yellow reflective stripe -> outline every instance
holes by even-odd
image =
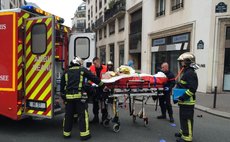
[[[187,84],[187,82],[183,80],[180,80],[180,83],[183,84]]]
[[[185,92],[189,97],[190,95],[190,97],[194,95],[193,92],[192,93],[189,89]]]
[[[178,104],[187,105],[195,105],[195,101],[188,101],[180,102],[179,100]]]
[[[88,113],[85,109],[85,121],[86,127],[86,131],[89,131],[89,124]]]
[[[182,139],[186,141],[192,141],[192,131],[191,120],[188,120],[188,124],[187,122],[189,134],[190,135],[186,136],[182,135]]]
[[[63,129],[64,127],[65,121],[65,117],[63,120]]]
[[[180,128],[179,132],[182,136],[183,132]]]
[[[80,75],[80,80],[78,88],[79,87],[78,89],[81,90],[83,82],[83,77],[84,76]]]
[[[63,131],[63,135],[66,136],[70,136],[71,134],[71,132],[67,132]]]
[[[66,72],[65,77],[65,79],[66,83],[64,88],[66,91],[66,89],[68,82],[68,74]]]
[[[90,134],[89,130],[85,131],[87,132],[80,132],[80,136],[82,137],[87,136]]]
[[[102,86],[103,84],[102,80],[98,85],[98,86]]]
[[[66,99],[77,99],[81,98],[82,95],[80,93],[78,94],[66,94]]]
[[[77,69],[79,69],[79,67],[77,66],[73,67],[71,67],[70,70]]]

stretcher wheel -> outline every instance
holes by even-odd
[[[137,116],[133,115],[133,123],[137,122],[136,121],[136,117]]]
[[[144,126],[146,127],[148,124],[148,118],[144,118]]]
[[[105,127],[109,127],[109,122],[111,121],[107,119],[103,121],[103,126]]]
[[[120,124],[114,124],[113,127],[113,131],[117,133],[118,132],[120,131]]]

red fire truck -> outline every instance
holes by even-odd
[[[53,15],[38,8],[31,6],[23,6],[25,7],[15,9],[0,11],[0,71],[0,115],[2,115],[15,120],[19,120],[28,116],[32,116],[46,118],[52,118],[58,113],[62,112],[60,100],[60,79],[63,72],[68,66],[70,60],[75,56],[80,56],[85,60],[87,65],[89,66],[93,57],[95,56],[95,36],[93,33],[77,34],[74,33],[70,34],[69,28],[63,25],[64,20],[62,18]]]

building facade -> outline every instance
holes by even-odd
[[[77,32],[81,33],[85,32],[86,26],[86,3],[84,2],[80,5],[79,5],[76,11],[72,20],[72,30],[73,32]]]
[[[204,1],[194,0],[190,1],[180,0],[125,0],[125,9],[121,14],[121,9],[118,13],[120,14],[111,15],[106,17],[111,1],[101,0],[87,0],[87,27],[93,29],[97,34],[97,44],[98,54],[103,60],[105,64],[109,59],[115,62],[116,67],[120,65],[120,63],[126,64],[130,60],[134,60],[134,68],[142,72],[154,74],[158,71],[161,63],[167,61],[170,65],[170,70],[177,74],[179,67],[177,60],[178,56],[185,52],[192,52],[196,57],[196,62],[200,65],[200,69],[196,71],[199,78],[199,83],[198,92],[213,92],[216,85],[219,92],[230,91],[230,11],[228,5],[230,5],[230,0],[220,0]],[[124,30],[120,33],[119,28],[119,20],[124,22]],[[99,19],[104,15],[103,20]],[[122,16],[125,20],[120,20]],[[103,6],[99,6],[101,2]],[[109,20],[105,19],[109,16]],[[123,54],[121,58],[120,52]],[[119,61],[123,58],[123,61]]]
[[[109,61],[113,62],[115,66],[115,68],[119,66],[120,65],[127,63],[127,61],[128,57],[127,57],[125,49],[127,49],[128,44],[127,43],[128,39],[126,39],[126,34],[128,29],[125,27],[126,19],[127,21],[126,12],[126,1],[124,0],[87,0],[86,3],[87,11],[86,9],[87,21],[86,25],[87,27],[87,31],[92,31],[96,33],[97,42],[96,44],[97,50],[97,54],[101,59],[102,63],[105,64]]]
[[[25,5],[25,0],[0,0],[0,10],[7,9],[17,8],[23,5]]]

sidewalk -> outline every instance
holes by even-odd
[[[230,93],[217,94],[216,104],[216,108],[214,110],[213,106],[214,94],[208,94],[197,92],[196,95],[196,106],[195,104],[196,109],[204,111],[218,116],[230,119]]]

